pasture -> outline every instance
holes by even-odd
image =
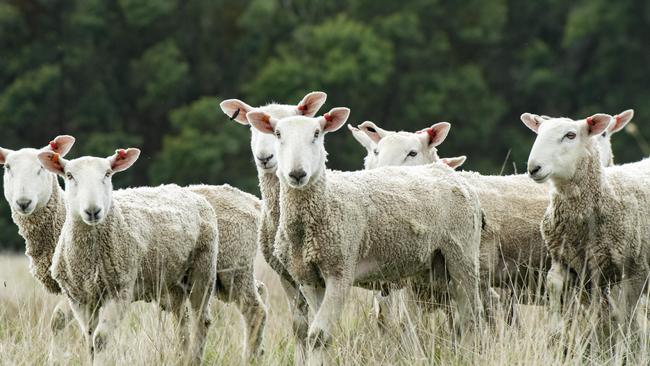
[[[574,332],[558,335],[558,326],[543,307],[521,306],[519,327],[508,326],[500,313],[495,329],[476,335],[476,345],[469,347],[460,345],[454,350],[444,315],[439,310],[430,316],[405,315],[400,325],[392,327],[385,332],[380,331],[374,318],[371,292],[355,289],[346,305],[337,329],[333,348],[339,365],[567,365],[585,364],[630,365],[645,364],[650,357],[650,345],[646,336],[637,342],[620,342],[619,349],[609,352],[588,347],[590,336]],[[88,363],[84,342],[74,322],[54,339],[49,328],[50,315],[59,298],[47,293],[28,271],[28,260],[23,255],[1,255],[0,260],[0,365],[83,365]],[[109,352],[115,365],[174,365],[180,362],[180,352],[171,317],[150,304],[138,303],[130,306],[129,311],[114,334]],[[276,274],[258,257],[257,264],[257,277],[267,284],[269,295],[269,321],[264,342],[265,352],[257,365],[290,365],[293,361],[293,340],[287,303]],[[241,340],[243,329],[238,313],[234,308],[214,300],[212,306],[214,321],[210,331],[205,356],[205,365],[241,365]]]

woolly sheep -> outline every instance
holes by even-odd
[[[57,282],[52,278],[49,270],[53,253],[65,219],[65,204],[63,198],[63,192],[58,183],[56,175],[44,171],[38,158],[38,154],[42,152],[52,152],[64,156],[69,152],[76,140],[71,136],[63,135],[57,137],[46,146],[40,149],[25,148],[15,151],[8,149],[0,148],[0,164],[4,164],[4,195],[11,209],[13,222],[19,227],[19,233],[25,240],[25,253],[30,261],[30,272],[45,288],[49,292],[53,294],[59,294],[61,290]],[[51,327],[54,332],[60,331],[73,316],[67,304],[63,299],[56,307],[51,318]]]
[[[591,137],[601,135],[608,127],[611,117],[605,114],[598,114],[576,121],[567,118],[543,119],[527,113],[521,116],[522,121],[538,135],[529,155],[528,174],[537,183],[551,182],[550,203],[542,221],[541,231],[552,259],[552,265],[547,278],[551,306],[556,311],[561,310],[563,293],[573,277],[577,276],[579,285],[590,282],[591,304],[605,312],[595,312],[601,316],[600,326],[604,326],[610,322],[624,331],[630,325],[634,331],[637,325],[633,318],[633,310],[641,296],[650,271],[650,193],[647,177],[620,168],[604,169],[601,164],[600,154],[597,141]],[[621,285],[623,292],[621,297],[610,296],[610,288],[615,285]],[[608,312],[614,319],[602,319]]]
[[[206,185],[193,185],[185,189],[202,196],[208,201],[216,213],[219,236],[219,254],[217,258],[217,272],[215,294],[219,300],[236,304],[245,321],[244,350],[244,356],[250,359],[260,355],[267,314],[266,307],[259,294],[265,295],[266,289],[263,283],[255,280],[254,275],[254,261],[257,251],[257,234],[259,226],[260,202],[257,197],[227,185],[216,186]]]
[[[302,365],[305,354],[306,338],[309,325],[308,318],[308,304],[299,288],[299,284],[295,282],[285,267],[273,253],[276,234],[280,217],[279,198],[280,185],[276,174],[277,160],[274,137],[260,132],[251,126],[251,147],[258,174],[260,190],[262,197],[262,206],[258,242],[265,260],[280,277],[283,288],[288,298],[292,317],[293,332],[296,341],[295,360],[295,365]],[[324,92],[310,92],[296,105],[285,105],[273,103],[257,108],[252,107],[246,103],[237,99],[224,100],[220,105],[223,112],[231,119],[243,125],[249,125],[246,115],[255,110],[263,111],[277,118],[301,115],[310,117],[315,115],[326,100],[327,96]]]
[[[480,243],[481,211],[476,194],[449,168],[441,164],[415,167],[393,167],[346,173],[325,170],[324,135],[340,128],[348,118],[349,108],[335,108],[320,118],[292,117],[277,119],[262,111],[249,112],[246,117],[254,127],[264,133],[275,136],[278,159],[277,174],[280,180],[280,219],[276,242],[275,253],[295,279],[304,287],[310,288],[322,299],[309,330],[308,339],[313,348],[312,361],[320,362],[331,339],[331,333],[352,284],[363,286],[381,281],[399,282],[408,277],[425,275],[435,269],[431,266],[436,256],[444,256],[451,281],[451,295],[461,310],[461,320],[466,326],[481,314],[478,274],[478,252]]]
[[[486,176],[470,172],[458,172],[478,193],[485,215],[485,228],[482,233],[481,246],[481,270],[483,277],[492,285],[501,287],[505,285],[517,284],[521,286],[529,283],[534,290],[537,285],[533,281],[539,274],[539,270],[544,270],[546,262],[543,247],[543,241],[539,232],[539,222],[548,203],[548,189],[533,183],[524,175],[498,176]],[[377,167],[417,163],[422,164],[440,161],[435,148],[421,142],[425,136],[446,136],[450,125],[446,123],[437,124],[428,129],[413,133],[403,131],[398,133],[381,129],[371,122],[365,122],[358,126],[360,131],[365,132],[369,138],[377,142],[376,154],[390,157],[374,163]],[[411,151],[421,158],[417,161],[411,157]],[[435,127],[443,126],[447,130],[437,132]]]
[[[189,299],[192,310],[195,327],[192,345],[188,350],[193,362],[200,363],[207,333],[211,320],[209,305],[215,281],[218,244],[217,220],[213,209],[203,197],[174,185],[112,191],[112,175],[128,168],[136,161],[140,153],[138,149],[117,150],[115,155],[106,158],[84,157],[68,161],[51,151],[40,152],[38,156],[45,169],[65,177],[66,218],[52,260],[51,273],[68,299],[77,319],[87,338],[94,364],[97,356],[102,356],[111,331],[122,317],[128,304],[134,301],[157,301],[163,310],[172,311],[181,324],[184,343],[188,347],[185,300]]]
[[[364,169],[372,169],[383,166],[405,166],[422,165],[437,162],[441,162],[455,169],[464,163],[467,157],[440,158],[437,153],[437,148],[447,137],[451,125],[446,122],[437,123],[416,133],[388,131],[381,128],[371,121],[366,121],[356,127],[348,125],[349,129],[354,137],[367,151],[367,155],[364,159]],[[375,311],[378,322],[382,328],[387,325],[390,317],[391,302],[397,299],[395,295],[389,296],[392,291],[384,285],[381,291],[375,292]],[[418,303],[429,303],[425,300]]]

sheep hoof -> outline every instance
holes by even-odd
[[[311,331],[308,337],[308,341],[311,347],[315,349],[325,348],[331,345],[332,341],[332,336],[322,329],[316,329]]]
[[[68,322],[66,315],[64,311],[58,308],[53,312],[52,317],[50,323],[50,327],[53,333],[56,334],[61,331],[65,328]]]
[[[93,338],[93,345],[94,351],[95,353],[100,352],[101,352],[105,349],[106,345],[106,335],[102,332],[96,332]]]

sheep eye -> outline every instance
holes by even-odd
[[[314,134],[314,139],[317,139],[319,137],[320,133],[319,129],[318,131],[317,129]]]
[[[570,140],[571,140],[575,139],[576,135],[574,132],[571,132],[567,133],[564,137]]]
[[[105,177],[108,178],[110,177],[112,172],[111,171],[107,171],[105,174]]]
[[[279,140],[281,137],[281,133],[278,131],[277,132],[276,130],[275,135]]]
[[[73,175],[70,173],[66,173],[66,178],[70,180],[74,179]]]
[[[601,136],[604,138],[607,137],[607,132],[605,132],[607,131],[603,132]]]
[[[407,156],[412,157],[413,157],[417,156],[418,152],[414,150],[410,151],[407,155]]]
[[[379,153],[377,149],[374,149],[373,151],[374,155],[378,155],[378,153]]]
[[[9,166],[8,164],[4,166],[5,170],[11,170],[10,164]]]

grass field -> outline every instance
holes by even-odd
[[[608,352],[588,347],[587,337],[557,336],[557,322],[552,322],[544,308],[530,306],[522,307],[520,325],[512,327],[499,320],[494,330],[476,334],[474,345],[466,348],[460,345],[453,349],[444,315],[439,312],[419,320],[406,316],[401,325],[382,333],[376,324],[372,308],[372,293],[355,289],[345,308],[335,334],[334,352],[340,365],[530,365],[583,364],[644,365],[650,361],[650,351],[647,336],[636,342],[620,342],[617,351]],[[17,255],[2,255],[0,259],[0,365],[79,365],[88,364],[85,345],[75,323],[54,338],[49,328],[50,315],[59,298],[48,294],[29,273],[27,258]],[[139,303],[133,305],[111,340],[108,351],[111,363],[121,365],[174,365],[180,362],[179,349],[171,317],[158,311],[155,305]],[[269,319],[264,344],[266,353],[257,363],[261,365],[289,365],[293,363],[293,344],[287,304],[277,278],[262,261],[258,261],[258,277],[267,284],[270,296]],[[214,301],[213,306],[214,321],[206,348],[206,365],[242,365],[241,350],[243,328],[238,314],[234,307]]]

